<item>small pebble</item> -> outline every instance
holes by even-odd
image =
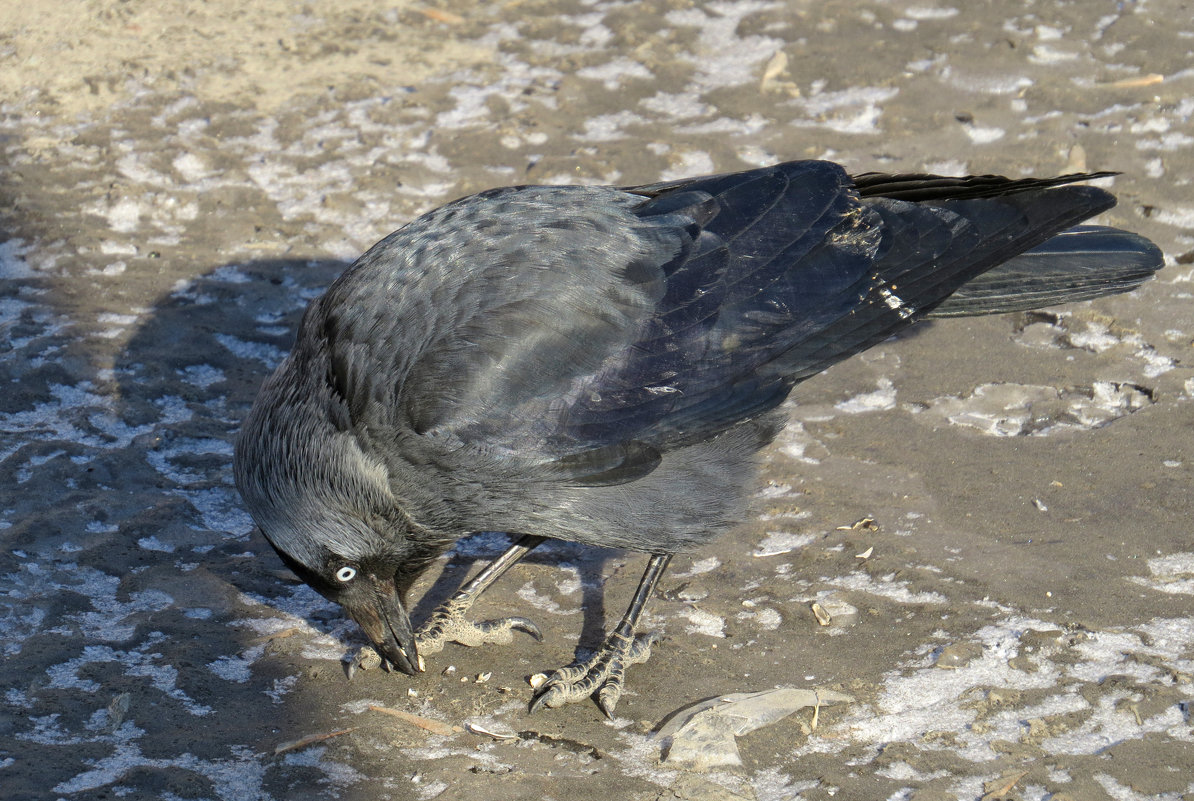
[[[959,669],[982,655],[982,646],[976,643],[967,642],[951,644],[943,649],[936,662],[936,666],[943,669]]]

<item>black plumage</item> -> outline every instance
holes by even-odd
[[[1144,282],[1162,263],[1160,252],[1146,239],[1114,228],[1073,226],[1115,204],[1103,189],[1072,184],[1104,173],[1017,180],[995,176],[849,175],[833,163],[803,160],[755,170],[630,188],[537,186],[496,189],[450,203],[410,223],[369,250],[307,310],[292,353],[265,383],[239,435],[236,482],[254,518],[288,565],[317,590],[346,606],[388,662],[410,673],[445,640],[498,640],[535,626],[519,618],[473,626],[461,617],[478,593],[544,537],[640,550],[654,555],[631,610],[592,660],[556,673],[535,702],[554,705],[595,693],[607,713],[616,704],[625,665],[646,658],[653,638],[634,632],[640,610],[671,555],[707,541],[739,521],[753,480],[753,456],[784,424],[776,409],[796,383],[926,317],[1005,312],[1124,291]],[[402,598],[426,566],[461,536],[486,529],[526,535],[499,564],[469,585],[415,635]]]

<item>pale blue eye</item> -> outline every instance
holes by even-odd
[[[342,582],[347,582],[353,579],[357,573],[356,569],[350,566],[343,566],[335,573],[336,579]]]

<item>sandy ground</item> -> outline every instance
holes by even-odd
[[[31,799],[979,799],[1177,799],[1194,797],[1194,553],[1190,532],[1194,454],[1194,214],[1189,177],[1194,167],[1194,24],[1185,3],[941,2],[463,2],[451,4],[26,0],[0,8],[0,649],[0,784],[8,801]],[[801,385],[790,404],[792,424],[767,455],[754,516],[728,538],[676,561],[646,619],[666,636],[649,663],[636,667],[612,724],[590,703],[528,716],[529,676],[583,654],[622,612],[644,557],[557,544],[517,568],[485,597],[480,615],[528,614],[544,628],[545,642],[443,651],[420,679],[371,671],[347,683],[339,659],[363,640],[338,610],[295,582],[252,526],[231,485],[231,438],[261,379],[286,351],[300,311],[360,250],[420,212],[482,187],[524,182],[641,182],[804,157],[830,157],[852,168],[1019,174],[1114,168],[1120,205],[1102,219],[1149,235],[1165,250],[1169,267],[1137,294],[1035,314],[927,324]],[[856,702],[800,712],[740,739],[742,766],[698,773],[663,761],[652,733],[673,710],[710,696],[780,687],[836,689]],[[429,577],[420,616],[505,540],[493,534],[468,540]],[[462,728],[469,721],[516,734],[503,742],[463,730],[439,735],[370,708],[376,704]],[[837,614],[824,628],[809,609],[814,600]],[[351,730],[277,753],[288,742]]]

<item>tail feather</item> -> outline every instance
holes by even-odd
[[[1087,300],[1134,289],[1150,277],[1163,265],[1163,254],[1153,243],[1141,236],[1115,228],[1100,226],[1076,226],[970,280],[929,314],[933,317],[955,317],[1023,311],[1064,303]]]

